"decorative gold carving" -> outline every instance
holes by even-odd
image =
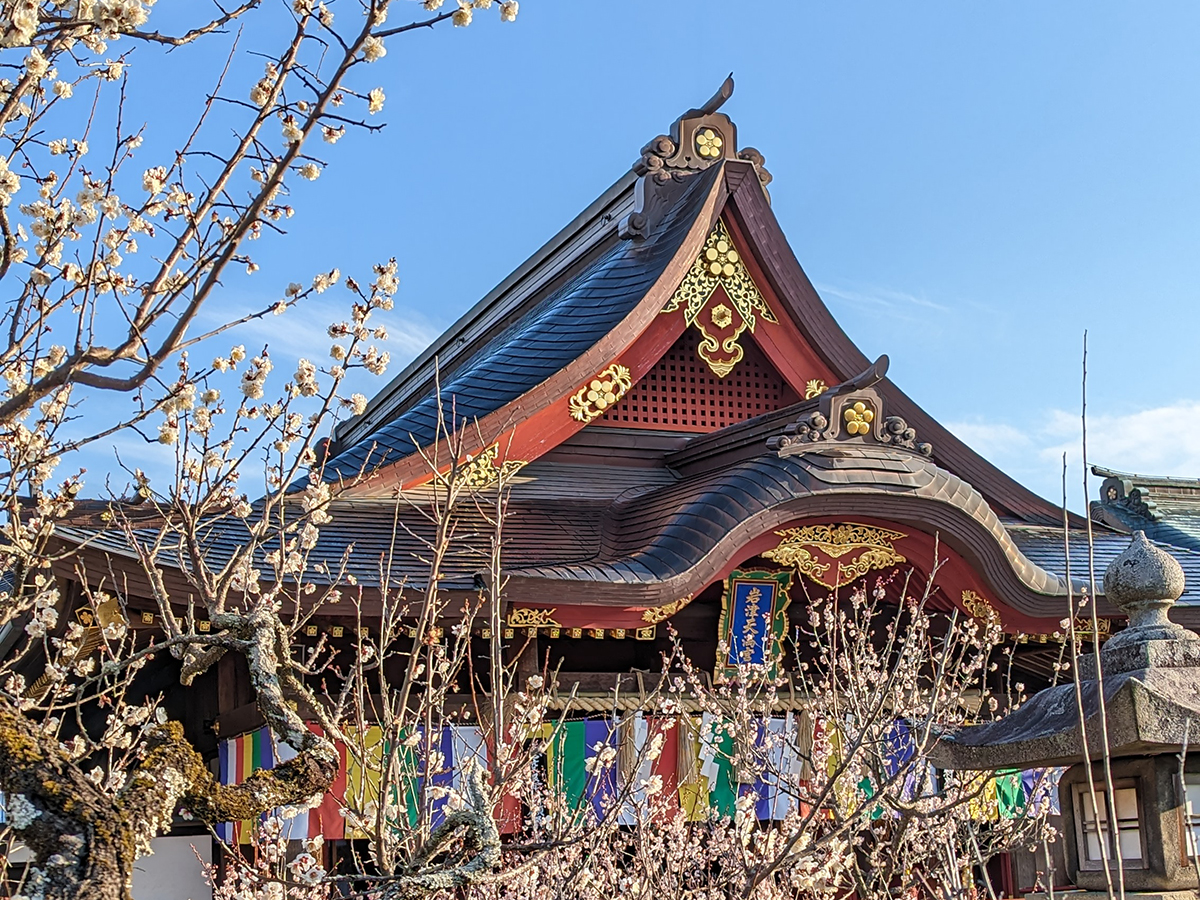
[[[481,451],[473,457],[467,456],[459,470],[459,479],[469,490],[481,490],[494,483],[502,477],[506,478],[514,474],[528,463],[523,460],[505,460],[498,465],[499,445],[498,443]]]
[[[574,639],[579,639],[583,637],[583,629],[578,627],[574,627],[567,630],[570,637]]]
[[[779,323],[777,318],[766,302],[733,244],[722,221],[718,219],[703,248],[679,286],[663,308],[662,313],[671,313],[683,307],[686,325],[697,327],[703,338],[696,351],[718,377],[724,378],[744,356],[743,349],[737,341],[744,329],[754,333],[759,318],[772,323]],[[712,309],[708,320],[718,332],[734,327],[733,334],[711,334],[700,316],[718,287],[722,287],[734,310],[720,303]],[[740,320],[735,323],[733,316],[735,310]]]
[[[1093,635],[1092,620],[1086,617],[1075,617],[1073,630],[1077,639],[1091,639]],[[1112,629],[1112,620],[1100,617],[1097,621],[1098,628],[1096,633],[1101,643],[1111,637]]]
[[[883,569],[907,561],[895,549],[892,542],[907,537],[904,533],[853,523],[844,523],[835,525],[804,526],[776,532],[782,539],[777,547],[763,552],[763,556],[785,565],[793,566],[816,583],[831,589],[843,587],[875,569]],[[816,551],[837,562],[835,576],[831,581],[825,574],[835,566],[832,562],[824,562],[812,551]],[[855,552],[854,559],[843,562],[841,558]]]
[[[828,390],[827,384],[821,379],[811,379],[806,382],[804,397],[807,401],[813,399]]]
[[[682,598],[659,607],[644,610],[641,615],[641,620],[653,625],[666,620],[690,603],[693,598],[692,593]]]
[[[601,415],[624,396],[632,385],[631,371],[626,367],[617,363],[613,363],[601,372],[587,384],[580,388],[569,400],[570,417],[586,424]]]
[[[722,340],[708,334],[703,325],[697,322],[697,327],[704,339],[697,345],[697,354],[703,359],[718,378],[725,378],[744,356],[744,350],[737,341],[745,327],[745,322],[740,323],[733,334]],[[724,356],[713,356],[719,350]]]
[[[605,632],[603,628],[593,628],[588,630],[589,635],[594,639],[603,639],[605,636]]]
[[[531,608],[515,608],[510,610],[507,619],[507,627],[515,628],[561,627],[560,623],[553,618],[556,608],[541,609]]]
[[[611,629],[612,637],[618,639],[624,639],[626,636],[626,629],[622,628]]]
[[[653,641],[656,636],[656,626],[652,625],[650,626],[642,627],[635,630],[634,635],[636,640],[643,641]]]
[[[696,131],[695,144],[698,155],[706,159],[714,159],[722,155],[723,138],[714,128],[704,128]]]
[[[997,611],[987,599],[973,590],[962,590],[961,598],[964,609],[974,618],[980,621],[987,627],[1000,626],[1000,617]]]
[[[853,405],[846,407],[843,413],[846,431],[851,435],[865,435],[870,431],[870,427],[875,417],[875,413],[869,404],[862,401],[856,401]]]

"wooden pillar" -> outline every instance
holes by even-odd
[[[530,636],[522,632],[518,631],[511,640],[506,641],[504,645],[505,663],[509,665],[516,663],[516,689],[524,689],[529,676],[540,674],[541,668],[537,634]]]

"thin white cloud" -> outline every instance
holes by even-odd
[[[949,308],[922,296],[903,291],[881,287],[851,288],[826,284],[816,285],[819,293],[823,296],[835,297],[851,304],[862,307],[888,311],[903,316],[912,306],[948,313]]]
[[[1088,464],[1139,474],[1200,478],[1200,401],[1187,400],[1125,413],[1094,413],[1088,416]],[[1079,413],[1050,408],[1018,427],[1006,423],[981,420],[944,423],[955,435],[997,466],[1042,496],[1056,500],[1061,497],[1062,460],[1065,453],[1068,466],[1068,488],[1073,508],[1081,508],[1078,495],[1082,481],[1080,465],[1082,456],[1081,423]],[[1095,486],[1093,482],[1089,499],[1095,499]]]
[[[952,432],[974,449],[985,455],[996,452],[1028,451],[1034,446],[1033,441],[1027,433],[1013,426],[1003,423],[993,423],[978,421],[951,423],[946,425]]]
[[[1200,401],[1182,401],[1124,414],[1094,414],[1088,416],[1088,463],[1139,474],[1185,477],[1200,477]],[[1081,422],[1078,414],[1053,410],[1045,427],[1045,437],[1059,439],[1040,451],[1042,457],[1060,459],[1065,451],[1069,460],[1077,462],[1081,456]]]

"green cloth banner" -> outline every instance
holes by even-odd
[[[571,809],[577,811],[583,807],[587,801],[588,775],[586,769],[586,721],[567,721],[561,725],[547,750],[547,768],[550,787],[564,795]]]

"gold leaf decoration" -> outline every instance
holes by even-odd
[[[666,604],[662,606],[644,610],[641,615],[642,621],[654,625],[668,619],[691,602],[693,595],[689,594],[683,598]]]
[[[987,626],[1000,626],[999,614],[989,601],[975,591],[967,589],[962,591],[961,598],[964,609],[973,617]]]
[[[907,561],[894,549],[893,542],[908,536],[903,533],[855,523],[843,523],[834,525],[816,525],[791,528],[776,532],[782,539],[776,548],[762,552],[763,556],[784,565],[792,566],[816,583],[830,589],[836,589],[847,585],[873,570],[886,568]],[[832,580],[826,575],[831,569],[835,569]],[[853,558],[842,560],[853,553]],[[831,561],[825,562],[822,555]]]
[[[807,400],[813,399],[828,390],[828,386],[823,379],[811,379],[806,382],[804,397]]]
[[[510,610],[506,623],[509,628],[517,628],[562,627],[560,623],[553,618],[556,608],[541,609],[533,608],[515,608]]]
[[[633,384],[629,368],[614,362],[569,398],[569,409],[571,417],[586,424],[604,413],[624,396]]]
[[[506,460],[497,465],[499,454],[499,444],[497,443],[481,451],[473,457],[468,457],[460,468],[459,473],[460,483],[471,490],[480,490],[494,483],[502,477],[513,475],[528,463],[523,460]]]
[[[742,331],[747,329],[753,334],[760,316],[766,322],[778,323],[778,319],[755,284],[743,260],[734,246],[723,221],[718,219],[704,246],[680,284],[661,312],[667,314],[682,308],[686,325],[697,327],[704,339],[697,351],[718,377],[724,378],[745,354],[737,341]],[[719,286],[741,318],[734,334],[722,338],[709,334],[700,316]],[[709,320],[718,329],[725,329],[733,324],[732,311],[722,303],[712,308]],[[725,358],[712,358],[718,349],[725,353]]]

